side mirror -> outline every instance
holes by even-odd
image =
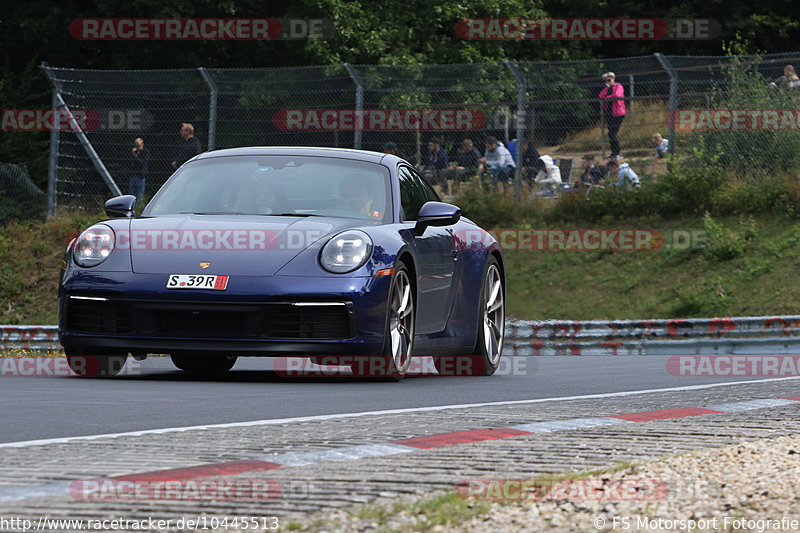
[[[414,232],[418,235],[422,235],[428,226],[447,226],[455,224],[460,220],[461,214],[460,208],[451,204],[431,201],[424,204],[420,210],[417,219]]]
[[[105,204],[105,212],[110,217],[118,218],[122,217],[127,218],[132,218],[135,216],[136,202],[137,200],[135,195],[122,195],[108,200]]]

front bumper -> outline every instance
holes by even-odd
[[[68,351],[87,354],[196,352],[253,355],[318,354],[359,355],[380,353],[383,346],[390,277],[356,277],[231,276],[226,291],[198,290],[166,290],[167,274],[135,274],[128,272],[94,272],[86,270],[73,270],[65,276],[59,291],[59,339]]]

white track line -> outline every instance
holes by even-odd
[[[315,421],[321,421],[372,416],[388,415],[484,407],[530,404],[563,401],[610,398],[632,396],[664,392],[689,391],[740,385],[776,382],[800,379],[800,375],[795,377],[773,378],[755,380],[685,386],[669,388],[638,390],[575,396],[492,402],[399,409],[286,418],[206,425],[153,429],[128,432],[69,437],[4,443],[0,443],[0,449],[68,443],[74,441],[78,441],[163,434],[188,431],[276,425]]]

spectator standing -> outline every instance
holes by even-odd
[[[657,157],[662,160],[666,156],[669,145],[669,141],[666,139],[664,139],[660,133],[654,133],[651,139],[653,143],[656,147]]]
[[[141,201],[144,196],[145,185],[149,162],[149,150],[144,147],[144,142],[142,138],[136,138],[134,141],[134,146],[131,153],[132,157],[130,170],[131,174],[129,182],[129,194],[136,196],[137,201]]]
[[[640,188],[640,181],[638,175],[632,170],[627,162],[621,164],[615,159],[610,159],[607,163],[608,177],[611,181],[615,176],[616,178],[615,186],[620,189],[629,190],[633,187]]]
[[[183,123],[181,127],[180,134],[182,139],[175,153],[174,159],[171,163],[173,169],[177,169],[187,161],[196,155],[201,153],[202,149],[199,140],[194,135],[194,129],[191,123]]]
[[[485,150],[484,157],[480,159],[479,172],[483,172],[484,169],[488,169],[491,173],[492,185],[496,185],[499,179],[510,179],[515,168],[515,164],[508,149],[499,141],[495,137],[489,136],[485,142]]]
[[[610,157],[614,158],[621,157],[620,152],[620,147],[617,134],[621,126],[626,114],[626,109],[624,99],[624,89],[622,85],[615,82],[615,74],[612,72],[606,72],[602,77],[605,83],[605,87],[599,92],[599,97],[602,101],[603,109],[603,113],[606,121],[611,152]]]
[[[558,186],[562,184],[562,180],[559,167],[555,165],[551,156],[547,155],[542,155],[540,159],[542,166],[541,170],[538,172],[534,181],[537,184],[542,185],[544,189],[552,195],[556,195],[558,188]]]

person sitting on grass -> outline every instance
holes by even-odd
[[[384,146],[384,153],[394,155],[402,159],[406,159],[399,150],[395,142],[387,142]]]
[[[534,178],[542,168],[542,163],[538,151],[530,141],[526,140],[522,143],[523,157],[522,176],[530,180]]]
[[[574,188],[576,190],[587,189],[594,186],[603,186],[605,183],[605,178],[607,170],[604,166],[595,164],[595,156],[591,154],[586,154],[582,156],[581,161],[583,171],[579,178],[575,181]]]
[[[665,158],[669,146],[669,142],[666,138],[665,140],[660,133],[654,133],[651,139],[653,143],[656,147],[657,157],[661,159]]]
[[[557,194],[558,187],[562,184],[562,180],[560,170],[558,166],[554,164],[552,157],[548,155],[542,155],[540,158],[542,165],[534,180],[535,183],[541,185],[546,192],[553,196]]]
[[[449,157],[445,149],[442,147],[441,142],[438,138],[434,138],[427,144],[427,151],[423,156],[423,174],[431,184],[439,184],[446,188],[447,184],[442,175],[443,171],[447,169],[449,164]]]
[[[609,159],[606,165],[608,172],[608,179],[611,180],[616,176],[615,187],[628,191],[633,187],[638,189],[641,185],[638,175],[632,170],[627,162],[621,164],[615,159]]]
[[[491,136],[485,140],[485,152],[484,157],[479,160],[479,166],[478,171],[481,176],[486,168],[491,174],[492,185],[496,186],[499,181],[511,180],[514,174],[515,164],[508,149],[499,141],[495,137]]]

